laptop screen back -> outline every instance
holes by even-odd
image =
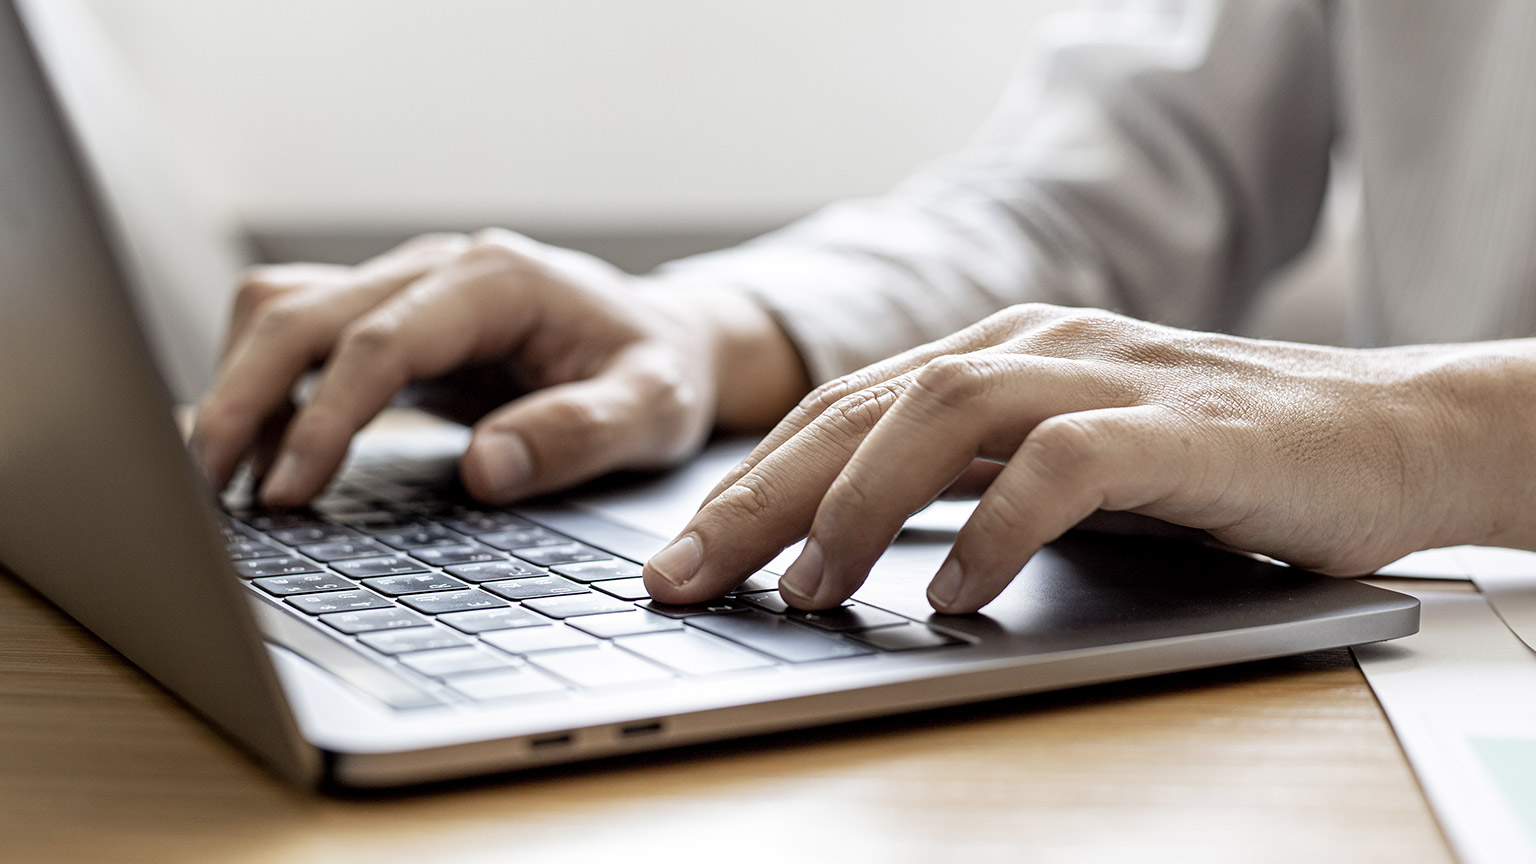
[[[175,431],[164,386],[158,377],[71,140],[24,31],[16,3],[0,1],[0,233],[0,347],[5,371],[0,376],[0,563],[283,772],[294,777],[314,776],[313,756],[301,745],[250,615],[213,526],[211,498],[195,477]]]

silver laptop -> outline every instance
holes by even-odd
[[[646,599],[637,564],[661,547],[668,530],[643,530],[623,513],[677,513],[678,501],[696,501],[717,475],[710,457],[670,475],[517,510],[484,509],[456,495],[450,484],[454,437],[356,453],[347,471],[310,512],[262,512],[227,499],[223,512],[191,467],[79,155],[12,1],[0,5],[0,382],[0,559],[9,570],[144,670],[280,775],[303,786],[389,787],[573,761],[1389,639],[1416,632],[1419,606],[1411,597],[1180,542],[1073,535],[1043,550],[1001,597],[978,615],[945,618],[928,610],[922,588],[943,555],[945,541],[914,532],[894,545],[849,607],[824,613],[798,614],[777,600],[772,575],[759,575],[720,601],[695,607],[661,607]]]

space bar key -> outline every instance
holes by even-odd
[[[795,624],[779,616],[754,611],[742,614],[697,616],[685,619],[685,624],[726,639],[787,662],[796,663],[855,656],[874,653],[869,648]]]

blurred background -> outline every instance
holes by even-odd
[[[82,19],[66,26],[96,30],[90,50],[134,133],[150,144],[111,173],[174,175],[201,215],[138,245],[173,245],[209,226],[238,235],[221,259],[357,261],[419,231],[503,225],[551,242],[589,250],[637,273],[673,257],[730,244],[785,223],[834,198],[880,193],[922,163],[961,145],[988,112],[1027,48],[1042,17],[1078,4],[1072,0],[786,0],[723,3],[689,0],[78,0]],[[161,342],[170,341],[178,395],[189,399],[205,383],[230,286],[212,262],[192,274],[149,276]],[[1330,340],[1337,314],[1317,314],[1318,290],[1302,301],[1277,300],[1255,325],[1257,332]],[[101,131],[109,149],[122,147],[123,128]],[[132,203],[117,208],[126,221],[136,221]],[[1337,285],[1337,274],[1311,284]]]

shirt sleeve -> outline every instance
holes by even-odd
[[[652,275],[655,281],[732,286],[751,293],[773,313],[797,345],[815,382],[830,380],[907,348],[941,337],[1009,305],[1034,301],[1104,308],[1183,327],[1223,330],[1247,308],[1261,279],[1300,251],[1310,238],[1326,188],[1334,126],[1329,10],[1313,0],[1185,0],[1131,4],[1063,14],[1040,28],[1038,49],[1027,58],[991,119],[964,150],[928,167],[881,197],[840,202],[740,247],[672,262]]]

